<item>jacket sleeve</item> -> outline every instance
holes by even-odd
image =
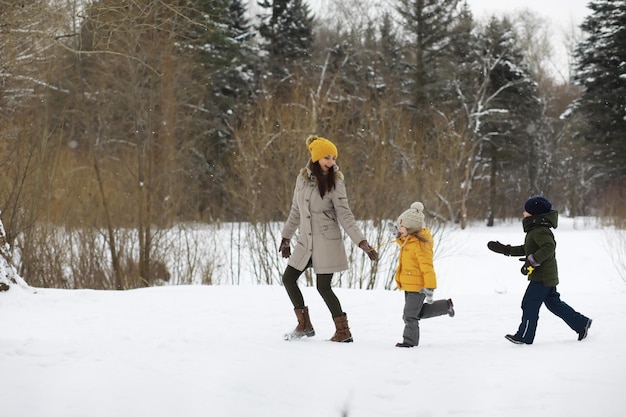
[[[342,227],[354,243],[358,245],[362,241],[367,239],[361,231],[349,206],[345,184],[343,180],[337,179],[332,199],[334,208],[338,218],[338,220]]]
[[[524,245],[521,245],[517,246],[511,246],[511,255],[509,256],[523,256],[527,255],[525,253]]]
[[[281,234],[282,238],[291,240],[299,226],[300,222],[300,212],[297,200],[298,181],[296,179],[296,184],[294,188],[293,196],[292,201],[290,212],[287,220],[282,230]]]

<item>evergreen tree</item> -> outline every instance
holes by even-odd
[[[528,182],[521,188],[532,194],[541,191],[533,188],[540,169],[538,164],[539,158],[538,134],[541,103],[536,93],[536,85],[526,65],[512,23],[507,19],[500,20],[493,18],[484,33],[486,49],[490,55],[490,60],[494,63],[488,75],[489,79],[488,95],[493,97],[489,106],[491,110],[480,126],[481,136],[489,138],[490,146],[486,148],[493,159],[497,151],[499,163],[512,174],[511,178],[519,182],[519,165],[526,166]]]
[[[204,105],[209,112],[214,115],[216,120],[222,120],[235,112],[233,108],[240,104],[244,105],[254,89],[255,58],[256,54],[252,47],[251,41],[253,37],[252,28],[245,16],[246,9],[240,0],[195,0],[194,8],[190,8],[190,23],[187,35],[180,43],[190,49],[205,70],[198,81],[209,87]],[[218,121],[215,134],[227,141],[230,136],[227,125]]]
[[[613,177],[626,177],[626,5],[626,0],[592,0],[588,6],[592,11],[580,27],[587,36],[576,48],[577,69],[575,75],[575,81],[584,88],[581,97],[574,105],[574,111],[583,116],[586,122],[581,133],[587,139],[597,148],[596,153],[601,170]]]
[[[369,21],[365,28],[352,29],[351,33],[340,33],[340,39],[331,49],[331,70],[338,80],[337,84],[338,88],[335,92],[335,99],[351,106],[358,106],[358,102],[362,102],[377,95],[382,87],[380,69],[377,61],[378,55],[374,28]]]
[[[468,103],[468,93],[479,90],[480,80],[481,66],[482,58],[481,56],[482,48],[479,44],[475,33],[476,29],[472,13],[466,2],[462,6],[458,17],[451,29],[450,37],[450,41],[447,47],[446,56],[450,70],[451,75],[446,81],[443,92],[443,99],[447,102],[452,101],[451,111],[457,116],[455,109],[461,108]]]
[[[466,162],[463,190],[461,202],[470,197],[470,189],[474,179],[489,178],[488,194],[483,197],[490,202],[486,215],[492,224],[497,201],[496,187],[504,185],[505,189],[512,188],[530,190],[541,170],[538,141],[541,137],[538,133],[542,104],[536,93],[536,86],[530,71],[524,63],[524,57],[511,22],[507,19],[492,18],[485,27],[473,34],[471,16],[462,14],[464,18],[460,20],[450,48],[460,57],[455,60],[454,82],[457,92],[456,96],[450,95],[453,104],[457,100],[464,114],[453,113],[455,119],[466,121],[467,125],[459,127],[464,143],[471,144],[471,156]],[[526,167],[527,175],[520,175],[519,167]],[[463,207],[460,212],[465,215]],[[476,195],[477,189],[471,192]]]
[[[227,37],[229,47],[224,49],[228,63],[217,78],[221,78],[222,95],[230,98],[229,109],[233,107],[246,107],[256,88],[256,77],[259,65],[257,58],[258,52],[253,45],[252,41],[255,36],[252,26],[246,16],[247,8],[241,0],[231,0],[228,11],[227,28]]]
[[[384,90],[387,95],[392,95],[399,98],[407,88],[407,66],[403,63],[404,58],[398,36],[394,27],[392,18],[390,13],[384,13],[379,27],[380,37],[379,43],[380,55],[380,72],[381,80]]]
[[[259,33],[263,41],[262,47],[266,53],[265,60],[266,72],[269,77],[277,82],[287,79],[299,70],[304,70],[309,62],[314,40],[313,23],[314,19],[307,3],[303,0],[264,0],[258,2],[259,6],[268,11],[259,15],[260,21],[258,28]]]
[[[460,0],[399,0],[396,9],[404,21],[404,27],[411,37],[409,43],[413,68],[413,104],[422,112],[431,106],[437,104],[444,84],[449,77],[446,55],[451,35],[451,28],[458,17],[457,7]]]
[[[527,136],[526,130],[526,123],[531,122],[535,117],[529,117],[537,108],[536,86],[528,69],[524,62],[524,56],[520,49],[512,23],[507,19],[500,20],[493,18],[487,26],[483,35],[487,61],[492,63],[488,76],[489,80],[488,94],[493,97],[490,107],[499,110],[491,112],[483,125],[482,129],[511,143],[520,142],[518,138]]]
[[[232,149],[233,143],[233,128],[246,116],[248,107],[253,99],[257,84],[258,64],[257,53],[252,43],[254,36],[252,27],[245,15],[247,10],[242,0],[194,0],[191,7],[187,9],[188,26],[185,36],[180,39],[181,53],[191,56],[199,65],[192,72],[189,89],[194,91],[188,104],[190,109],[201,109],[202,116],[196,115],[185,133],[186,137],[191,138],[188,145],[191,153],[186,168],[192,177],[196,178],[200,189],[199,201],[194,202],[201,212],[210,212],[222,206],[227,206],[224,202],[228,191],[223,188],[227,167],[227,156]],[[203,99],[199,102],[190,100],[196,100],[196,92],[202,92]]]

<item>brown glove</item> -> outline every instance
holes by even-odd
[[[290,244],[290,240],[288,239],[283,238],[280,245],[278,250],[282,255],[283,258],[289,258],[291,255]]]
[[[374,261],[378,260],[378,254],[374,248],[370,246],[368,242],[364,240],[359,243],[359,248],[366,252],[366,253],[370,259],[370,260]]]

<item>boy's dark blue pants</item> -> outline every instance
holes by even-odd
[[[560,295],[555,287],[545,287],[542,282],[530,281],[523,298],[521,307],[523,312],[522,317],[522,321],[516,335],[529,345],[534,341],[541,304],[545,304],[549,311],[562,319],[571,328],[578,333],[583,330],[588,320],[588,318],[574,310],[574,309],[560,299]]]

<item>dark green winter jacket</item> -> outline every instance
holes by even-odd
[[[552,228],[556,229],[558,224],[558,212],[553,210],[545,214],[539,215],[534,215],[523,219],[523,228],[526,233],[525,241],[524,245],[511,247],[511,256],[528,256],[532,254],[534,258],[540,265],[535,268],[532,273],[528,275],[528,280],[543,282],[544,286],[556,286],[559,284],[557,263],[555,255],[556,243],[553,233],[550,229]]]

